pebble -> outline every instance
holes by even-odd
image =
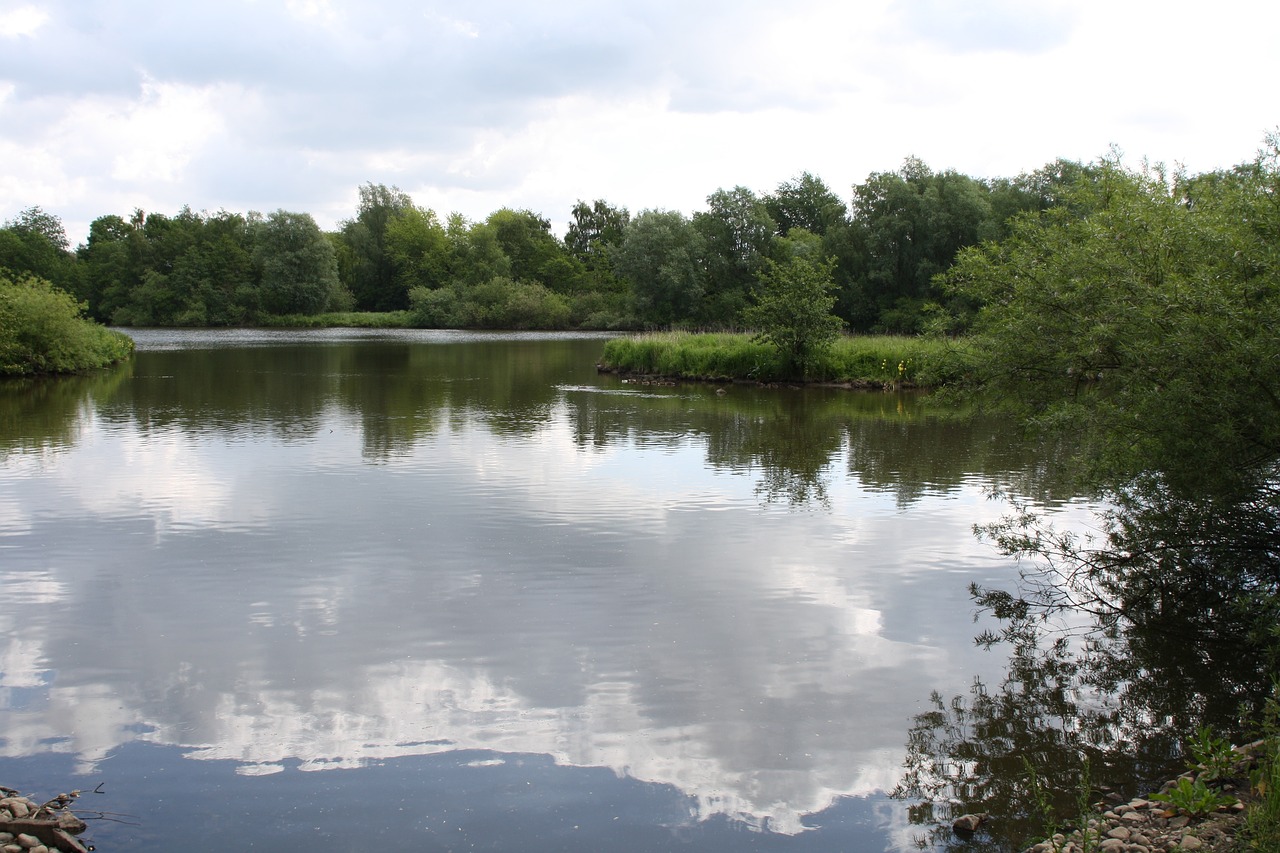
[[[1244,808],[1243,803],[1220,810],[1220,814],[1201,820],[1177,813],[1166,804],[1141,797],[1125,801],[1108,793],[1104,802],[1097,804],[1095,814],[1086,822],[1087,836],[1078,831],[1065,835],[1060,833],[1027,849],[1024,853],[1086,853],[1189,853],[1228,849]],[[1168,790],[1177,783],[1173,779],[1160,790]],[[1195,780],[1195,774],[1184,774],[1188,779]]]

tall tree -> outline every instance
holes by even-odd
[[[780,184],[774,192],[763,199],[767,211],[776,224],[779,236],[786,236],[792,228],[800,228],[822,237],[830,229],[843,223],[849,217],[845,203],[820,179],[807,172],[803,172],[795,178]]]
[[[707,197],[708,209],[695,214],[692,222],[704,240],[706,252],[706,293],[703,320],[733,323],[748,304],[751,288],[766,259],[772,256],[777,225],[770,216],[764,202],[749,189],[739,185],[731,190],[720,189]]]
[[[639,213],[627,226],[624,238],[615,256],[615,270],[631,283],[637,314],[643,321],[654,325],[665,326],[689,321],[701,316],[705,284],[701,265],[706,246],[700,233],[684,215],[677,211],[649,210]]]
[[[346,270],[349,280],[344,281],[354,297],[357,309],[371,311],[401,310],[408,307],[408,294],[401,281],[397,281],[395,263],[387,249],[386,238],[388,228],[394,219],[413,209],[412,199],[396,187],[367,183],[360,188],[356,218],[342,224],[341,233],[348,247]]]
[[[1088,546],[1023,519],[993,532],[1006,551],[1046,557],[1053,568],[1018,606],[1073,607],[1084,601],[1112,629],[1146,633],[1176,614],[1186,633],[1205,635],[1264,666],[1280,660],[1280,551],[1280,360],[1280,254],[1274,249],[1280,229],[1280,139],[1255,162],[1230,172],[1191,181],[1156,169],[1133,171],[1110,159],[1087,171],[1052,209],[1014,219],[1008,239],[965,250],[944,283],[982,304],[975,325],[978,373],[992,397],[1044,430],[1077,436],[1083,448],[1073,467],[1106,505],[1103,540]],[[984,599],[1007,613],[1013,602],[1007,596]]]
[[[993,235],[991,209],[984,186],[970,177],[951,171],[935,173],[922,161],[911,156],[896,173],[873,173],[866,182],[854,187],[854,222],[865,234],[867,252],[866,291],[876,303],[880,327],[886,332],[919,332],[924,304],[942,296],[933,284],[933,277],[948,268],[959,250]]]
[[[333,247],[310,215],[279,210],[270,214],[260,226],[254,258],[261,270],[261,296],[263,309],[274,314],[314,314],[323,310],[330,297],[340,286]]]
[[[77,293],[78,279],[74,255],[69,252],[66,234],[60,219],[36,206],[21,211],[17,216],[0,227],[0,268],[8,269],[15,273],[27,273],[51,282],[70,292]]]
[[[452,263],[450,242],[445,229],[432,210],[412,207],[392,218],[387,225],[385,245],[393,266],[397,290],[403,288],[406,293],[416,287],[439,288],[449,280]]]
[[[550,221],[530,211],[504,208],[491,214],[485,222],[494,230],[496,239],[511,263],[511,274],[514,279],[531,283],[539,283],[559,293],[568,293],[576,289],[584,270],[582,265],[551,232]]]
[[[571,210],[572,221],[568,225],[565,241],[567,247],[591,272],[609,267],[609,250],[621,244],[630,216],[626,207],[615,207],[598,198],[589,205],[580,199]]]

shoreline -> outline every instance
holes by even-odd
[[[0,785],[0,850],[6,853],[88,853],[89,848],[74,837],[86,830],[87,824],[71,812],[70,805],[79,795],[79,790],[60,794],[42,804],[12,788]]]

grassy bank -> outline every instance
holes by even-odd
[[[407,311],[392,311],[388,312],[334,312],[310,315],[299,314],[262,317],[256,325],[268,328],[363,328],[388,329],[411,328],[411,313]]]
[[[754,342],[750,334],[668,332],[619,338],[607,341],[601,361],[601,368],[622,373],[723,381],[741,380],[764,382],[794,381],[778,351],[767,344]],[[898,383],[909,386],[936,387],[960,379],[966,370],[968,348],[964,341],[902,336],[846,336],[839,338],[810,371],[804,380],[881,387]]]

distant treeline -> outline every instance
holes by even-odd
[[[1013,179],[980,180],[952,171],[935,172],[919,159],[908,158],[897,172],[874,173],[853,188],[849,205],[818,178],[806,172],[763,195],[741,186],[715,191],[692,217],[665,209],[635,213],[602,200],[576,203],[564,239],[553,234],[548,219],[528,210],[500,209],[479,223],[453,213],[445,221],[398,189],[374,183],[361,187],[356,215],[328,234],[305,212],[196,213],[186,206],[174,216],[137,210],[129,216],[105,215],[93,221],[86,244],[71,249],[60,220],[37,207],[21,212],[0,231],[0,268],[47,279],[85,303],[92,318],[122,326],[229,326],[270,322],[271,317],[355,311],[404,312],[405,326],[556,329],[737,328],[766,259],[834,258],[835,312],[851,331],[915,334],[934,317],[962,315],[967,307],[941,292],[933,277],[950,266],[960,248],[1005,237],[1012,215],[1054,207],[1061,188],[1086,176],[1095,167],[1063,159]]]

